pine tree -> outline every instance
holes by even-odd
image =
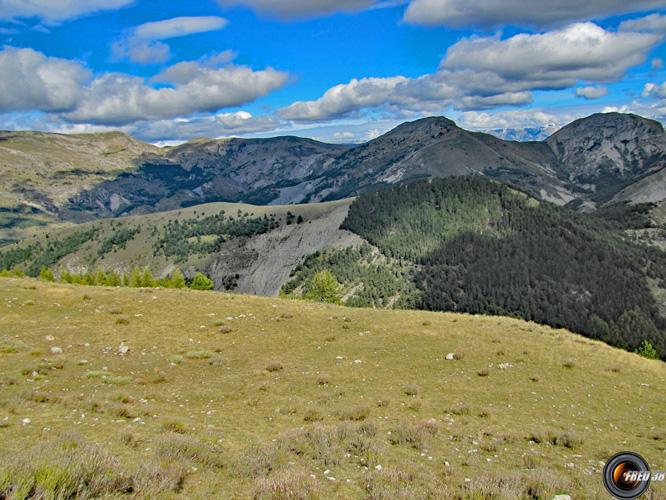
[[[176,289],[185,288],[186,284],[185,278],[182,272],[179,268],[175,268],[173,272],[169,281],[168,287],[173,288],[178,288]]]
[[[329,303],[340,303],[340,291],[341,287],[335,276],[329,270],[325,270],[317,273],[313,276],[307,287],[307,290],[304,296],[306,299]]]
[[[206,276],[201,273],[196,273],[190,288],[194,290],[211,290],[214,288],[214,284],[212,280]]]
[[[142,287],[150,288],[155,286],[155,281],[153,276],[149,268],[145,268],[142,278]]]
[[[143,285],[142,277],[140,269],[138,267],[134,267],[131,272],[129,278],[129,286],[135,288],[141,288]]]

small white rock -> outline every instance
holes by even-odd
[[[23,419],[22,420],[22,425],[27,425],[31,424],[31,419],[29,418],[25,418]]]
[[[455,360],[455,354],[453,353],[448,353],[446,356],[446,360],[451,361],[451,360]]]
[[[54,341],[55,339],[56,338],[52,335],[46,335],[45,338],[47,341]]]
[[[54,346],[50,348],[50,352],[53,354],[61,354],[63,353],[63,349],[59,347],[55,346]]]
[[[118,353],[121,355],[123,355],[127,354],[130,350],[129,346],[128,346],[123,342],[122,341],[118,349]]]
[[[572,498],[570,495],[564,494],[560,494],[562,495],[557,495],[553,497],[553,500],[572,500]]]
[[[375,469],[378,471],[381,471],[382,469],[382,468],[381,464],[377,464],[379,465],[376,465]]]

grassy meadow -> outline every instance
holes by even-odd
[[[0,498],[136,497],[141,498],[460,498],[471,499],[548,498],[565,493],[574,498],[608,498],[600,478],[605,459],[624,449],[640,452],[655,469],[666,468],[666,365],[567,332],[508,318],[411,311],[383,311],[349,308],[299,301],[186,290],[108,288],[55,284],[28,279],[0,278]],[[648,498],[666,498],[666,484],[655,484]]]

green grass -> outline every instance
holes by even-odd
[[[3,277],[0,281],[0,340],[14,347],[0,353],[0,496],[23,498],[40,490],[46,497],[71,496],[75,484],[81,496],[159,498],[459,498],[466,499],[534,497],[548,499],[565,492],[575,498],[608,498],[601,483],[603,460],[626,448],[639,452],[656,468],[662,467],[666,449],[664,423],[666,365],[567,332],[507,318],[420,312],[363,310],[314,303],[185,290],[84,289],[90,300],[82,300],[82,287]],[[132,319],[129,326],[118,326],[112,308]],[[233,325],[234,335],[220,335],[217,320]],[[654,499],[666,495],[665,484],[653,484]],[[121,341],[131,348],[125,356],[117,353]],[[62,346],[62,354],[50,354],[53,346]]]

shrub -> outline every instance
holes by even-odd
[[[51,269],[44,267],[42,267],[39,274],[40,279],[44,281],[53,282],[55,281],[54,273]]]
[[[172,288],[180,289],[186,287],[186,283],[184,275],[180,269],[176,268],[173,272],[170,279],[168,280],[167,287]]]
[[[280,371],[284,368],[282,364],[278,362],[273,362],[266,366],[266,370],[269,372],[276,372]]]
[[[640,345],[634,352],[646,358],[651,359],[659,359],[659,354],[653,346],[650,341],[644,340]]]
[[[365,406],[357,406],[355,407],[347,408],[340,411],[340,420],[357,421],[361,421],[366,420],[370,413],[369,407]]]
[[[323,420],[324,418],[321,414],[317,409],[310,409],[305,413],[304,417],[304,421],[307,422],[318,422]]]
[[[174,420],[170,420],[163,423],[161,427],[163,431],[167,432],[171,432],[179,434],[184,434],[188,432],[185,426],[182,422]]]
[[[318,487],[316,481],[310,477],[310,475],[304,471],[291,469],[278,472],[269,477],[261,478],[257,481],[254,496],[254,500],[302,500],[318,498]]]
[[[186,359],[181,355],[174,355],[169,358],[169,362],[176,365],[180,364]]]
[[[159,439],[156,448],[156,453],[159,459],[166,461],[169,464],[176,465],[186,461],[212,467],[223,467],[223,459],[221,451],[218,447],[188,436],[175,433],[169,433]]]
[[[191,285],[190,286],[191,289],[205,291],[214,289],[214,284],[212,280],[206,276],[201,273],[196,273]]]
[[[408,385],[403,388],[405,395],[410,396],[414,396],[418,395],[420,390],[419,386],[415,385]]]
[[[0,464],[0,498],[29,498],[37,492],[40,498],[60,498],[116,496],[133,491],[134,478],[125,472],[118,461],[100,448],[87,442],[74,434],[51,442],[41,444],[26,451],[21,451],[5,456]]]
[[[207,351],[189,351],[185,353],[185,357],[189,359],[198,360],[203,360],[211,358],[213,355],[211,352]]]

